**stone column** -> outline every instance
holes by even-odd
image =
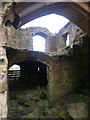
[[[6,54],[6,31],[4,27],[2,27],[1,23],[2,25],[2,18],[0,15],[0,120],[7,117],[7,66],[8,64]]]

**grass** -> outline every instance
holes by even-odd
[[[9,116],[7,117],[13,118],[17,118],[17,117],[21,118],[22,116],[27,115],[33,112],[33,110],[35,107],[36,104],[37,106],[42,108],[44,112],[45,108],[46,109],[45,107],[47,103],[46,100],[47,102],[46,97],[46,90],[31,89],[33,90],[18,91],[12,91],[9,93],[8,104],[8,110]]]
[[[67,111],[63,111],[59,113],[59,118],[67,120],[70,120],[70,116],[68,112]]]
[[[49,117],[47,118],[56,117],[61,119],[68,118],[66,119],[64,120],[69,120],[70,115],[69,117],[67,110],[66,111],[66,106],[70,103],[80,103],[85,102],[86,104],[88,100],[88,96],[86,96],[82,94],[75,94],[69,95],[61,99],[61,101],[59,101],[59,103],[54,102],[48,103],[46,95],[46,91],[45,89],[41,89],[35,88],[37,89],[32,89],[30,90],[28,89],[24,91],[10,91],[8,97],[9,95],[8,100],[8,114],[9,112],[8,118],[22,118],[24,116],[28,118],[37,117],[41,118],[46,117],[46,118]]]

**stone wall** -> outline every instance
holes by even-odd
[[[4,22],[4,18],[3,20],[4,16],[5,15],[6,15],[10,13],[9,8],[10,8],[12,3],[10,3],[10,0],[7,1],[7,3],[2,1],[3,0],[0,0],[0,120],[3,119],[5,119],[7,116],[7,88],[8,90],[7,85],[7,69],[8,63],[6,53],[6,44],[7,42],[6,29],[5,25],[3,24]]]
[[[9,27],[8,29],[7,27],[7,35],[8,39],[7,43],[7,47],[10,47],[16,49],[27,49],[31,51],[33,50],[33,46],[32,33],[31,33],[27,30],[20,30],[22,29],[17,30],[14,28],[13,27]]]
[[[7,47],[10,47],[16,49],[26,49],[30,51],[33,51],[33,36],[38,35],[39,35],[45,38],[45,52],[49,53],[53,53],[52,54],[56,52],[58,52],[65,48],[66,46],[66,41],[67,37],[66,39],[64,38],[68,36],[64,36],[68,34],[69,34],[69,46],[73,46],[72,45],[74,42],[75,38],[79,37],[82,33],[83,34],[85,33],[77,26],[70,22],[62,28],[59,32],[60,33],[58,33],[54,35],[49,32],[48,29],[39,27],[31,27],[26,29],[22,29],[16,30],[16,29],[12,27],[8,27],[7,30],[7,39],[8,39],[7,43]]]
[[[47,42],[47,38],[50,36],[52,36],[54,35],[50,33],[46,28],[36,27],[32,27],[25,29],[20,29],[16,30],[16,29],[12,27],[8,27],[7,30],[7,36],[8,40],[7,43],[7,47],[10,47],[16,49],[26,49],[30,51],[33,51],[33,36],[38,35],[43,36],[46,40]]]
[[[63,49],[64,49],[69,46],[72,46],[74,43],[75,39],[79,37],[79,36],[84,34],[84,32],[76,25],[70,22],[66,24],[59,32],[60,33],[55,34],[55,35],[48,38],[46,42],[46,52],[52,53],[52,54],[56,52],[58,53],[59,52]],[[69,36],[69,44],[67,47],[66,45],[67,33]]]
[[[6,30],[4,26],[2,24],[2,19],[0,15],[0,119],[8,117],[7,116],[7,66],[8,64],[6,54]]]
[[[88,87],[89,89],[90,87],[88,83],[89,73],[90,57],[89,59],[90,53],[89,49],[90,47],[90,38],[86,36],[85,36],[81,38],[79,38],[79,40],[82,39],[83,43],[79,46],[75,45],[73,49],[73,60],[77,61],[76,69],[75,69],[74,73],[76,77],[77,82],[78,81],[76,85],[77,91],[81,92],[85,93],[84,92],[88,93],[89,91]]]
[[[89,56],[90,54],[88,48],[89,50],[90,44],[90,38],[86,37],[83,37],[81,38],[83,42],[80,46],[78,45],[74,45],[73,48],[73,54],[70,56],[63,56],[65,55],[59,56],[60,68],[60,75],[61,75],[60,77],[62,81],[61,83],[61,87],[60,87],[62,91],[62,93],[60,90],[60,94],[62,94],[61,96],[71,93],[72,91],[75,92],[82,93],[86,93],[88,92],[88,88],[90,87],[88,83],[89,74],[87,73],[89,73],[89,69],[88,67],[90,64]]]
[[[75,39],[82,34],[84,34],[84,32],[76,25],[70,22],[69,22],[58,32],[60,33],[56,34],[56,36],[60,37],[58,38],[64,40],[65,43],[64,36],[65,35],[68,33],[69,35],[69,46],[71,46],[74,42]],[[59,43],[61,42],[57,41],[59,42],[58,45],[58,50],[59,48]]]
[[[45,43],[46,49],[45,47],[45,52],[50,53],[57,52],[57,47],[56,40],[56,36],[50,36],[52,37],[48,37],[47,41],[46,39],[46,45]]]

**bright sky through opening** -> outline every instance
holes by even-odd
[[[62,16],[55,14],[49,14],[51,15],[47,15],[36,19],[31,21],[32,22],[29,22],[21,27],[23,29],[30,27],[42,27],[47,28],[50,32],[54,34],[59,32],[60,29],[66,25],[69,21],[69,20]],[[36,51],[43,51],[44,53],[45,49],[45,39],[44,38],[37,35],[38,36],[33,37],[33,50]]]
[[[47,15],[36,19],[31,21],[32,22],[29,22],[21,27],[21,28],[25,29],[23,28],[32,27],[43,27],[47,28],[50,32],[54,34],[59,32],[59,31],[63,26],[64,28],[64,24],[65,26],[69,21],[69,20],[62,16],[55,14],[49,14],[51,15]]]
[[[45,52],[45,38],[42,37],[38,35],[37,35],[33,37],[33,51],[40,51]]]
[[[13,66],[8,69],[10,70],[20,70],[20,66],[15,64]]]

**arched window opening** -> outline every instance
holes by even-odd
[[[41,36],[37,35],[33,37],[33,51],[38,51],[45,52],[45,38]]]

